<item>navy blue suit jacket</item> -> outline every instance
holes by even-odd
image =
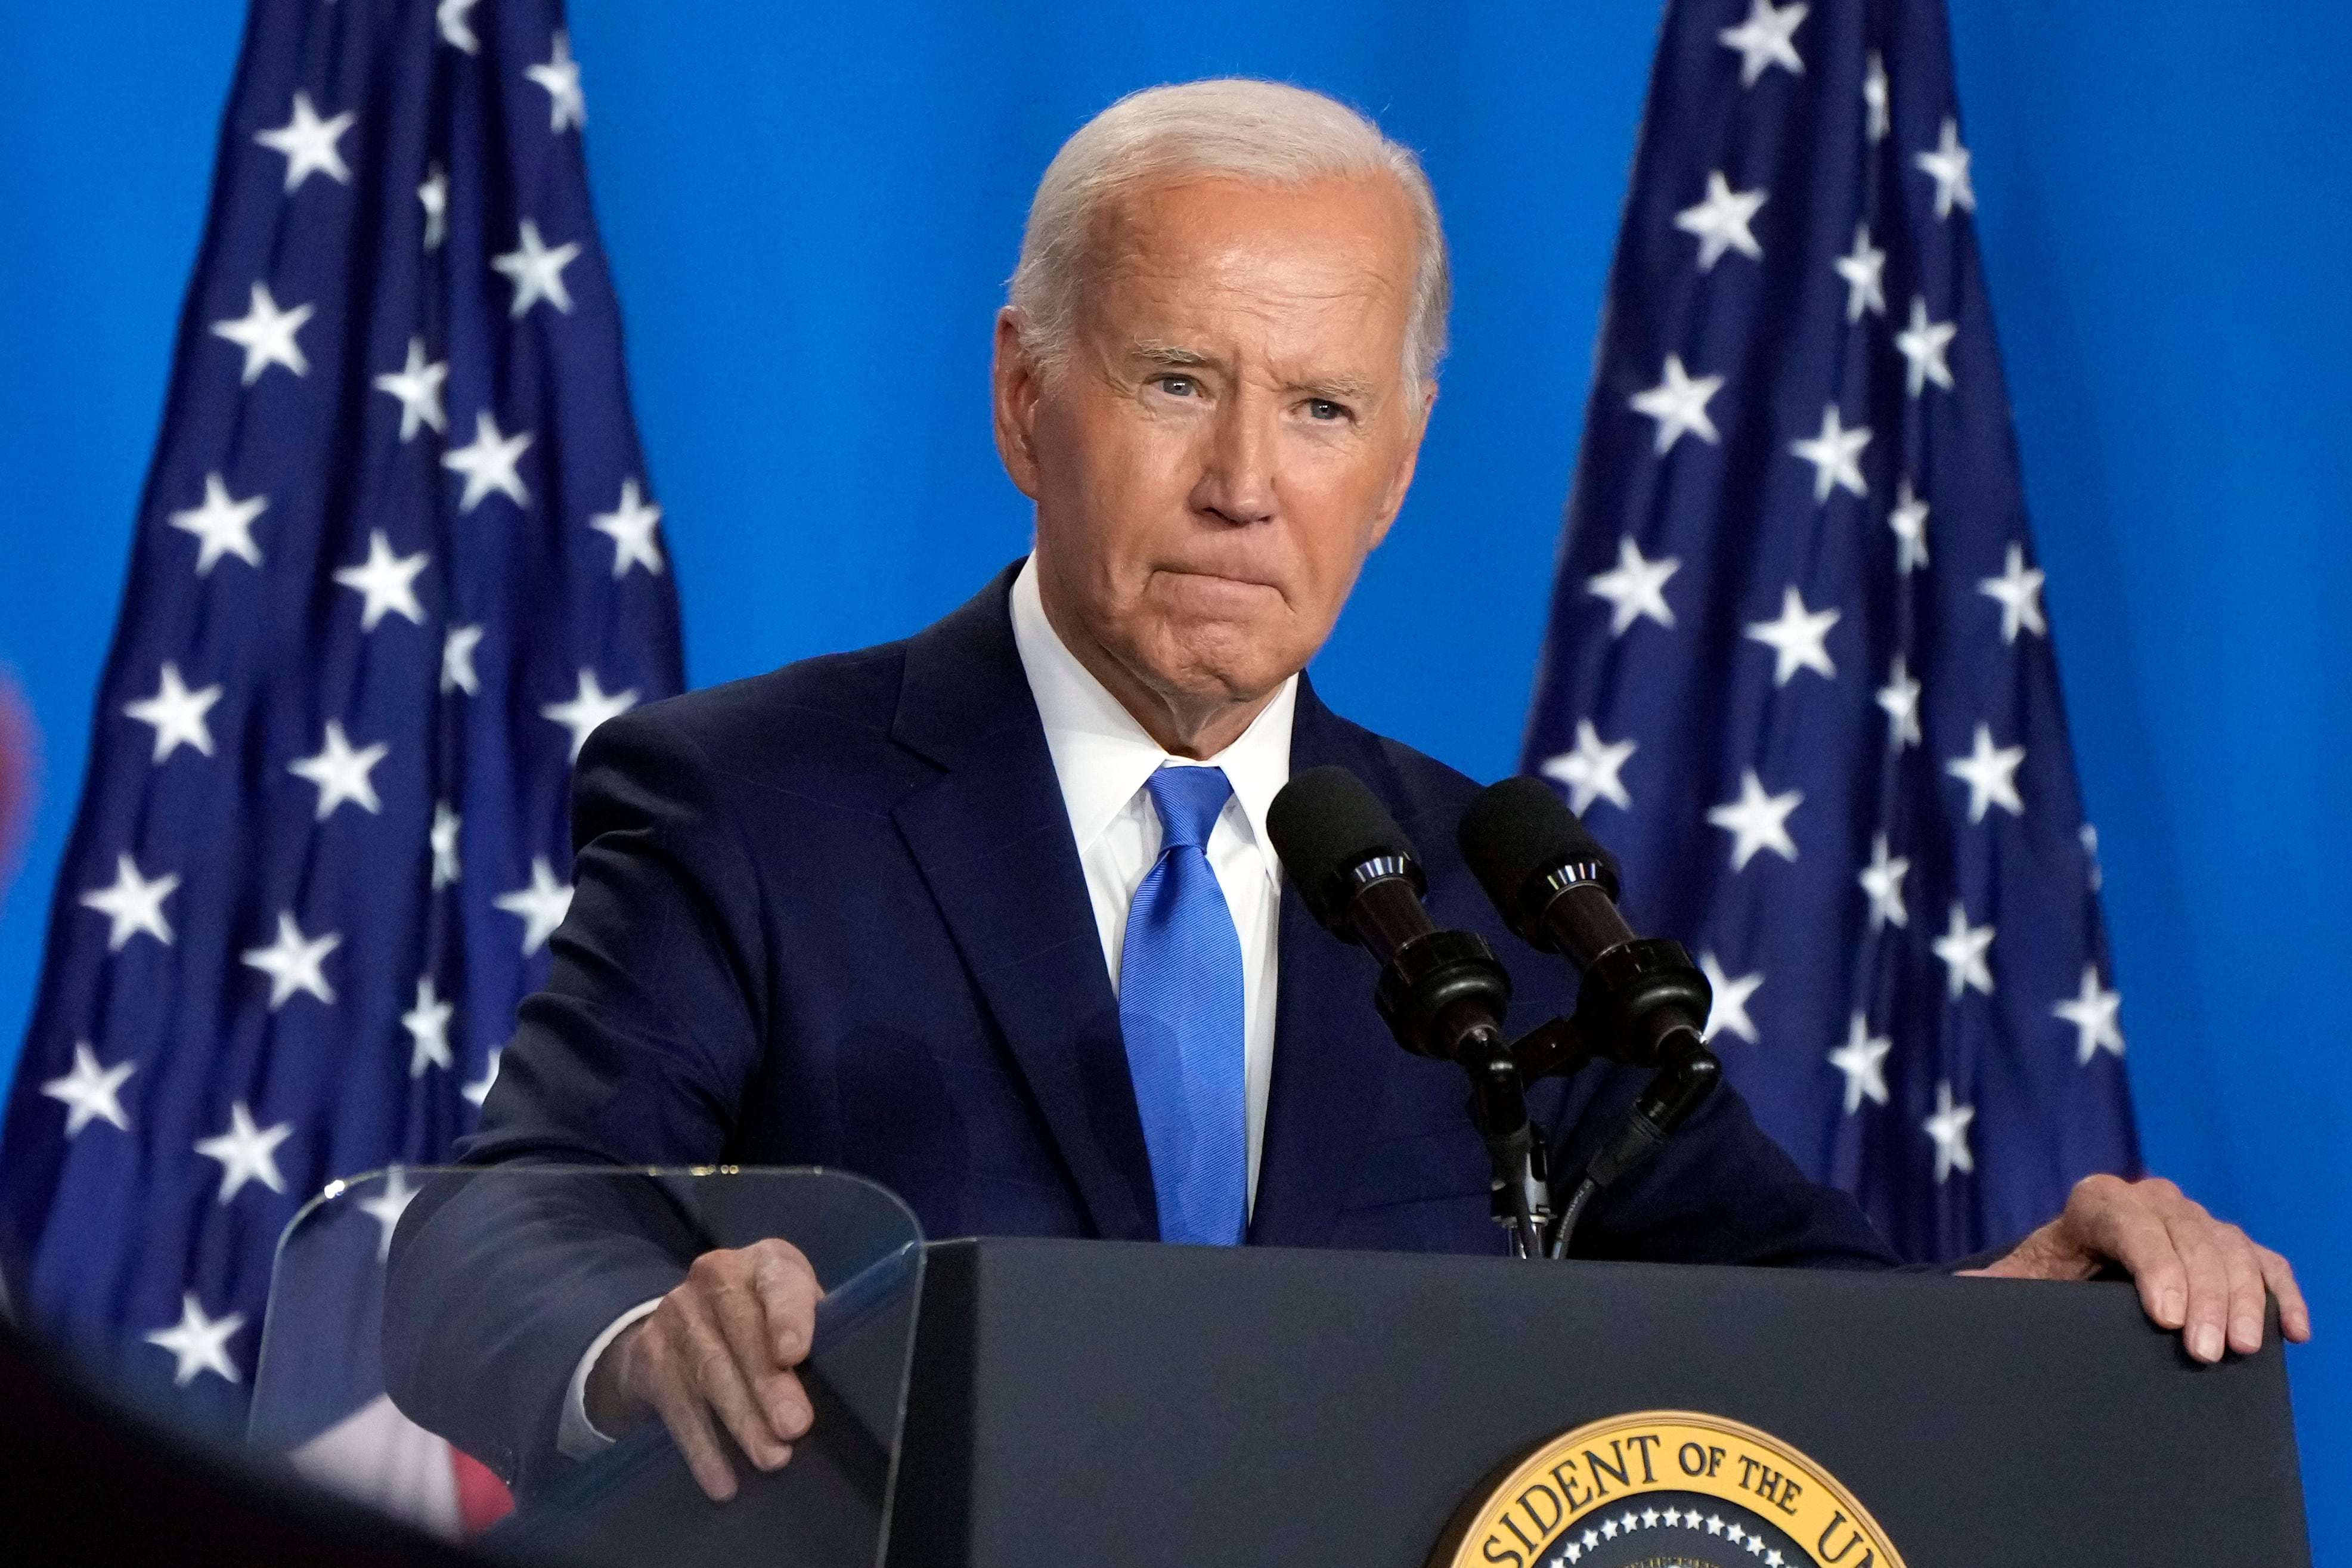
[[[574,789],[575,893],[545,989],[527,1000],[464,1163],[829,1165],[866,1174],[900,1194],[932,1238],[981,1234],[1155,1239],[1155,1195],[1103,952],[1043,728],[1014,647],[1006,596],[1017,563],[973,600],[913,637],[643,707],[598,728],[580,756]],[[1463,1074],[1399,1050],[1372,1008],[1373,961],[1318,929],[1289,887],[1281,902],[1276,1037],[1259,1181],[1247,1238],[1254,1245],[1500,1253],[1505,1238],[1488,1215],[1486,1153],[1466,1118]],[[604,1269],[514,1256],[488,1211],[428,1191],[404,1220],[387,1310],[387,1381],[409,1414],[510,1474],[547,1464],[570,1370],[617,1311],[676,1281],[675,1265],[614,1256]],[[1805,1179],[1725,1087],[1647,1168],[1595,1201],[1576,1238],[1580,1256],[1881,1268],[1895,1261],[1848,1197]],[[1381,798],[1422,850],[1436,922],[1485,933],[1516,978],[1515,1032],[1573,1005],[1566,968],[1507,933],[1454,849],[1455,820],[1478,786],[1458,772],[1333,715],[1301,678],[1291,766],[1345,765]],[[1641,1075],[1599,1066],[1533,1097],[1563,1159],[1582,1159],[1640,1087]]]

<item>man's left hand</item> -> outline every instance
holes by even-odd
[[[2131,1274],[2147,1316],[2164,1329],[2179,1331],[2188,1353],[2205,1363],[2218,1362],[2226,1348],[2249,1354],[2261,1347],[2265,1316],[2265,1290],[2277,1298],[2284,1338],[2299,1343],[2311,1338],[2309,1311],[2285,1258],[2255,1243],[2238,1226],[2217,1220],[2168,1181],[2154,1178],[2133,1182],[2101,1173],[2078,1183],[2060,1217],[2039,1228],[2000,1261],[1970,1274],[2042,1279],[2084,1279],[2112,1261]]]

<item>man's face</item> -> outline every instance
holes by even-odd
[[[1416,245],[1412,207],[1391,178],[1327,179],[1297,190],[1266,189],[1223,178],[1185,180],[1131,192],[1097,216],[1087,280],[1068,354],[1048,375],[1026,360],[1012,314],[1000,323],[997,381],[999,444],[1015,482],[1037,502],[1039,585],[1056,630],[1091,667],[1104,658],[1176,712],[1256,700],[1303,667],[1327,637],[1369,552],[1380,542],[1402,502],[1426,420],[1427,402],[1402,377]]]

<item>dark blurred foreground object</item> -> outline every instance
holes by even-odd
[[[69,1542],[76,1562],[168,1563],[184,1568],[275,1568],[280,1564],[331,1564],[338,1568],[460,1568],[484,1562],[373,1512],[242,1464],[226,1453],[200,1451],[163,1434],[95,1394],[68,1372],[55,1354],[27,1340],[12,1322],[0,1321],[0,1473],[11,1541]]]

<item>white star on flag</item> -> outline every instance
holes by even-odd
[[[576,763],[587,738],[599,725],[632,709],[639,700],[637,690],[633,688],[613,695],[604,692],[593,670],[583,667],[578,672],[578,689],[574,697],[564,701],[542,706],[540,712],[547,719],[563,725],[571,731],[570,760]]]
[[[299,991],[309,994],[324,1004],[333,1004],[337,994],[323,974],[322,961],[342,942],[340,933],[330,932],[316,939],[307,939],[290,913],[281,911],[278,918],[278,934],[271,945],[244,952],[240,962],[271,977],[268,1010],[276,1012]]]
[[[2083,973],[2080,992],[2075,997],[2059,1002],[2052,1008],[2055,1016],[2074,1026],[2078,1032],[2077,1065],[2088,1065],[2102,1048],[2120,1058],[2125,1053],[2125,1040],[2118,1024],[2120,993],[2102,987],[2095,964],[2085,963]]]
[[[1971,754],[1947,763],[1946,773],[1968,784],[1970,794],[1969,819],[1971,825],[1981,823],[1990,806],[1996,805],[2012,816],[2022,816],[2023,805],[2015,784],[2015,774],[2026,753],[2023,745],[2002,748],[1994,746],[1988,725],[1980,722],[1976,726]]]
[[[1707,413],[1707,403],[1725,384],[1723,375],[1690,378],[1677,354],[1666,355],[1661,383],[1629,398],[1630,408],[1656,421],[1655,449],[1661,456],[1668,452],[1684,434],[1695,434],[1709,444],[1719,444],[1719,436]]]
[[[1929,504],[1914,494],[1910,479],[1906,475],[1898,481],[1897,504],[1890,511],[1888,524],[1897,540],[1897,571],[1906,576],[1915,569],[1927,566],[1929,563],[1926,529],[1930,511]]]
[[[245,1100],[233,1104],[230,1128],[217,1136],[198,1141],[194,1146],[195,1153],[220,1163],[224,1168],[217,1202],[226,1205],[248,1181],[257,1181],[273,1193],[285,1194],[287,1186],[275,1161],[275,1151],[292,1132],[292,1123],[285,1121],[266,1129],[257,1127]]]
[[[265,282],[252,283],[247,316],[214,322],[211,332],[239,346],[245,353],[242,384],[250,387],[270,365],[282,365],[299,376],[307,374],[308,362],[296,336],[314,312],[314,306],[306,303],[281,311]]]
[[[446,42],[469,55],[478,53],[478,41],[471,27],[470,12],[480,0],[439,0],[435,15],[439,34]]]
[[[1702,1034],[1703,1040],[1710,1040],[1726,1029],[1750,1044],[1758,1043],[1759,1035],[1748,1012],[1748,1004],[1766,978],[1759,972],[1736,978],[1727,975],[1712,950],[1702,952],[1699,964],[1711,991],[1711,1004]]]
[[[581,245],[572,241],[551,248],[544,246],[534,221],[526,217],[520,222],[518,249],[491,258],[491,266],[509,279],[516,289],[509,317],[519,319],[541,299],[552,303],[561,312],[569,313],[573,307],[562,277],[563,269],[580,254]]]
[[[1873,247],[1866,223],[1856,226],[1853,250],[1846,256],[1833,258],[1831,264],[1848,288],[1846,318],[1849,323],[1858,322],[1865,311],[1884,316],[1885,308],[1882,279],[1886,253]]]
[[[1971,154],[1958,140],[1956,121],[1948,115],[1942,121],[1938,148],[1915,155],[1914,164],[1933,178],[1937,186],[1934,201],[1936,216],[1940,220],[1948,220],[1955,205],[1972,213],[1976,204],[1969,171]]]
[[[520,507],[529,505],[529,493],[515,467],[520,457],[532,444],[535,437],[526,430],[507,437],[500,433],[493,413],[487,409],[478,412],[476,438],[469,444],[443,454],[442,466],[465,477],[467,482],[459,504],[460,513],[470,513],[492,490],[504,494]]]
[[[1955,1104],[1951,1084],[1947,1080],[1938,1080],[1936,1110],[1923,1122],[1924,1129],[1936,1144],[1935,1182],[1942,1185],[1955,1169],[1964,1173],[1973,1173],[1973,1158],[1967,1141],[1967,1131],[1976,1113],[1973,1105]]]
[[[73,1067],[66,1075],[42,1082],[39,1092],[68,1106],[67,1138],[74,1138],[93,1121],[102,1120],[119,1130],[128,1131],[131,1124],[119,1100],[119,1089],[136,1070],[135,1064],[126,1059],[110,1068],[102,1067],[87,1040],[75,1043]]]
[[[431,886],[434,890],[460,882],[462,869],[459,856],[460,816],[445,802],[436,802],[429,838],[432,858]]]
[[[478,678],[474,662],[474,654],[484,635],[484,628],[478,626],[452,625],[446,631],[438,688],[445,694],[454,690],[461,690],[469,697],[478,693]]]
[[[1779,619],[1748,624],[1744,636],[1776,650],[1775,688],[1784,687],[1799,668],[1809,668],[1826,678],[1834,679],[1835,667],[1825,648],[1825,636],[1843,616],[1835,607],[1809,613],[1796,586],[1790,584],[1784,588],[1783,606]]]
[[[1751,88],[1768,68],[1777,66],[1797,75],[1803,74],[1803,63],[1792,42],[1793,34],[1809,12],[1805,4],[1793,4],[1776,9],[1769,0],[1751,0],[1751,13],[1739,26],[1719,31],[1719,42],[1742,55],[1741,81],[1743,88]]]
[[[2039,597],[2046,578],[2042,569],[2026,567],[2021,544],[2012,541],[2008,547],[2003,575],[1979,581],[1979,593],[1999,603],[2002,610],[2002,637],[2005,644],[2014,644],[2021,628],[2046,637],[2047,626]]]
[[[368,557],[362,563],[336,570],[331,575],[337,584],[360,593],[363,598],[362,630],[373,632],[387,612],[397,614],[413,624],[423,625],[425,614],[414,590],[415,580],[429,564],[430,555],[423,551],[410,557],[395,556],[383,530],[371,531]]]
[[[1910,868],[1909,858],[1890,857],[1888,837],[1882,832],[1874,837],[1871,863],[1859,873],[1858,881],[1870,900],[1869,927],[1874,935],[1889,924],[1901,928],[1907,927],[1908,916],[1903,891],[1903,882]]]
[[[585,126],[585,109],[579,66],[571,54],[566,32],[559,31],[553,35],[551,58],[547,62],[528,67],[525,75],[551,94],[551,133]]]
[[[202,579],[224,554],[232,554],[257,568],[263,560],[252,536],[251,524],[269,504],[267,496],[257,495],[240,500],[232,499],[220,474],[209,472],[205,479],[205,500],[196,507],[170,513],[170,526],[195,536],[201,542],[195,571]]]
[[[1915,295],[1907,330],[1895,334],[1895,344],[1906,362],[1906,395],[1917,398],[1928,382],[1950,391],[1955,384],[1947,359],[1948,349],[1958,331],[1956,321],[1932,322],[1924,298]]]
[[[221,699],[225,688],[216,684],[193,691],[184,685],[176,664],[166,660],[160,668],[158,690],[152,697],[127,703],[122,711],[127,717],[154,728],[152,763],[159,766],[184,743],[208,758],[214,754],[214,743],[207,721],[208,710]]]
[[[405,444],[422,426],[428,426],[437,433],[445,433],[447,426],[442,392],[450,369],[447,362],[429,362],[422,336],[412,336],[408,342],[405,363],[402,370],[376,375],[372,385],[395,397],[402,406],[399,439]]]
[[[1866,137],[1874,143],[1882,140],[1891,132],[1889,85],[1880,52],[1874,50],[1868,54],[1863,89],[1866,113]]]
[[[1610,602],[1612,606],[1611,627],[1612,637],[1623,635],[1636,618],[1645,617],[1663,626],[1673,628],[1675,619],[1663,595],[1664,585],[1681,566],[1678,559],[1670,557],[1646,561],[1630,534],[1622,539],[1618,566],[1587,579],[1589,592]]]
[[[437,249],[446,238],[448,184],[446,173],[436,163],[429,166],[426,179],[418,186],[416,195],[424,212],[423,248],[428,252]]]
[[[239,1369],[227,1354],[226,1342],[243,1328],[246,1320],[241,1313],[229,1312],[218,1319],[209,1318],[204,1311],[194,1292],[184,1292],[182,1316],[177,1325],[146,1333],[145,1342],[168,1351],[175,1357],[174,1385],[184,1387],[202,1373],[209,1372],[234,1384],[241,1381]]]
[[[314,820],[324,821],[344,803],[355,804],[372,815],[380,815],[383,806],[370,777],[372,770],[389,753],[389,743],[379,742],[356,750],[351,746],[340,721],[326,721],[320,752],[289,763],[288,772],[314,784],[319,792]]]
[[[1889,746],[1898,752],[1906,747],[1921,743],[1923,738],[1918,710],[1922,684],[1908,674],[1904,655],[1898,650],[1893,658],[1888,684],[1875,692],[1876,704],[1889,716]]]
[[[174,942],[174,932],[162,909],[163,901],[181,886],[180,876],[167,873],[151,880],[143,877],[130,853],[118,854],[117,879],[111,886],[89,891],[79,897],[79,904],[106,915],[111,921],[108,945],[110,952],[120,952],[133,935],[145,933],[167,947]]]
[[[1947,934],[1933,941],[1932,952],[1947,966],[1948,997],[1957,1001],[1970,987],[1986,995],[1993,994],[1995,986],[1987,958],[1996,933],[1995,926],[1973,927],[1969,922],[1963,905],[1956,900],[1951,906]]]
[[[1847,1042],[1828,1053],[1828,1062],[1844,1076],[1843,1114],[1850,1116],[1857,1112],[1864,1099],[1883,1106],[1889,1102],[1889,1092],[1884,1075],[1884,1060],[1892,1049],[1892,1039],[1871,1035],[1864,1015],[1858,1011],[1852,1014]]]
[[[493,901],[496,908],[520,917],[525,922],[521,951],[526,957],[535,954],[560,927],[569,910],[573,891],[572,885],[557,882],[546,857],[533,857],[530,886],[497,897]]]
[[[1787,817],[1802,803],[1802,792],[1793,790],[1776,795],[1766,794],[1754,769],[1743,772],[1740,799],[1708,809],[1706,820],[1735,836],[1730,865],[1735,873],[1742,871],[1759,850],[1768,848],[1790,863],[1798,858],[1798,850],[1786,827]]]
[[[400,1218],[419,1190],[408,1186],[402,1164],[395,1163],[388,1167],[379,1190],[371,1196],[359,1200],[358,1207],[378,1222],[382,1231],[379,1248],[379,1262],[388,1259],[390,1247]]]
[[[478,1109],[482,1105],[497,1079],[502,1058],[502,1047],[492,1047],[488,1053],[483,1078],[463,1085],[461,1095],[470,1103]]]
[[[1845,429],[1836,405],[1825,405],[1822,428],[1818,437],[1791,442],[1790,451],[1815,467],[1814,494],[1817,503],[1825,503],[1833,489],[1843,488],[1857,497],[1867,495],[1867,486],[1859,466],[1859,458],[1873,437],[1867,426]]]
[[[446,1029],[454,1012],[454,1004],[437,997],[431,976],[419,977],[415,1006],[401,1016],[400,1022],[412,1039],[412,1054],[409,1070],[412,1079],[422,1077],[428,1066],[448,1069],[453,1064]]]
[[[283,188],[291,194],[313,173],[323,173],[340,184],[350,184],[352,175],[339,150],[338,140],[354,122],[356,115],[348,110],[323,121],[318,117],[308,95],[299,90],[293,93],[289,121],[286,125],[258,132],[253,139],[257,144],[283,154],[288,160]]]
[[[1550,758],[1541,765],[1542,773],[1569,788],[1570,810],[1581,816],[1597,799],[1606,799],[1622,810],[1630,810],[1633,803],[1621,776],[1622,767],[1639,747],[1632,739],[1604,744],[1589,719],[1579,721],[1574,750]]]
[[[650,574],[659,575],[664,570],[664,560],[654,532],[662,517],[662,508],[645,500],[635,479],[623,479],[619,503],[614,510],[591,515],[590,527],[614,540],[615,550],[613,575],[616,580],[625,575],[632,564],[642,564]]]
[[[1765,191],[1733,192],[1721,171],[1709,173],[1706,197],[1698,204],[1676,213],[1675,227],[1698,237],[1700,245],[1699,268],[1709,272],[1727,249],[1736,249],[1751,258],[1760,259],[1764,252],[1749,228],[1750,220],[1769,197]]]

